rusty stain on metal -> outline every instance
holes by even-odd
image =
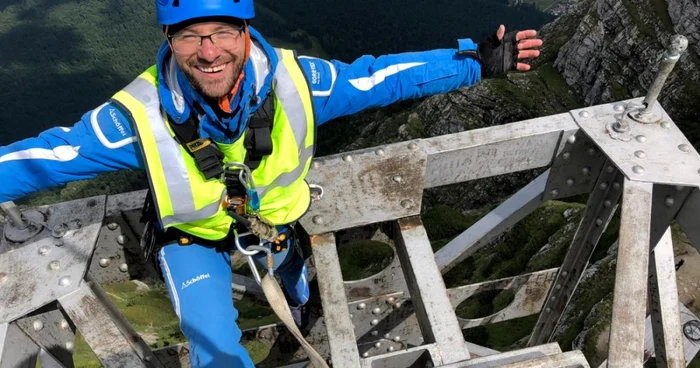
[[[411,217],[404,218],[399,221],[399,223],[400,229],[403,231],[415,229],[423,226],[422,220],[420,216],[413,216]]]
[[[310,235],[310,238],[311,246],[314,247],[327,245],[331,243],[335,244],[335,238],[333,234],[334,233],[326,233],[322,234]]]

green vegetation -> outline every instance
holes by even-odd
[[[338,247],[338,251],[343,279],[347,281],[354,280],[359,280],[374,275],[387,267],[393,258],[393,250],[387,245],[381,242],[367,241],[354,242],[356,243],[342,245]]]

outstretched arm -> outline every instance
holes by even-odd
[[[349,64],[334,60],[329,61],[311,57],[299,57],[300,63],[311,85],[318,125],[339,117],[353,114],[368,108],[386,106],[397,101],[423,97],[449,92],[460,88],[476,85],[483,77],[493,75],[491,69],[486,70],[488,74],[482,75],[482,65],[489,66],[497,62],[503,65],[504,61],[494,59],[504,57],[505,42],[498,44],[505,36],[505,27],[501,26],[488,43],[475,44],[471,39],[458,39],[458,48],[396,54],[377,57],[363,56]],[[537,35],[535,30],[520,31],[514,36],[513,59],[522,59],[536,57],[540,54],[536,49],[543,44],[541,40],[531,39]],[[529,70],[529,64],[513,62],[512,70]]]
[[[0,187],[0,203],[21,198],[32,193],[78,180],[90,179],[101,173],[127,169],[142,169],[141,154],[136,142],[135,134],[130,119],[113,104],[105,104],[87,113],[72,127],[56,127],[43,132],[37,137],[26,139],[0,148],[0,173],[3,178],[3,183]]]

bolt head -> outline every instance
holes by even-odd
[[[383,149],[377,149],[375,152],[376,155],[379,156],[384,156],[385,154],[385,150]]]
[[[687,144],[682,144],[678,146],[679,150],[683,151],[681,152],[686,152],[686,153],[690,151],[690,146]]]
[[[35,331],[39,331],[43,329],[44,325],[42,321],[40,320],[35,320],[33,323],[33,328]]]
[[[401,201],[401,206],[405,209],[411,209],[413,206],[413,201],[409,199],[406,199]]]
[[[50,248],[44,246],[39,248],[38,253],[43,256],[47,255],[50,251]]]
[[[70,285],[72,281],[70,276],[64,276],[59,279],[59,285],[65,287]]]
[[[128,238],[124,235],[121,235],[117,236],[117,243],[121,245],[125,245],[128,240]]]
[[[605,200],[604,202],[604,206],[607,207],[611,207],[612,203],[610,200]]]
[[[388,303],[386,304],[390,304],[394,302],[395,300],[395,298],[393,297],[389,297],[391,298],[388,298],[386,302]]]
[[[675,202],[673,197],[669,196],[668,195],[665,199],[665,203],[667,207],[671,207],[673,206]]]
[[[379,308],[374,308],[372,312],[373,314],[377,314],[381,313],[381,309]]]
[[[625,107],[621,104],[618,104],[614,105],[614,110],[618,112],[621,112],[625,110]]]
[[[574,144],[576,141],[576,137],[575,135],[571,135],[567,140],[570,144]]]
[[[666,129],[668,129],[672,126],[671,125],[669,122],[665,121],[664,121],[660,124],[661,126],[662,127]]]
[[[551,313],[551,308],[547,307],[545,310],[545,312],[549,313],[550,311]]]
[[[575,182],[574,179],[570,178],[567,181],[567,186],[573,186]]]
[[[390,338],[390,334],[389,333],[385,333],[384,336],[385,339],[389,339]]]
[[[60,323],[61,330],[62,329],[68,329],[70,326],[67,320],[63,319],[62,319]]]
[[[371,330],[371,334],[372,336],[376,336],[378,335],[378,331],[374,330],[372,332]]]
[[[602,219],[598,218],[595,222],[596,226],[601,226],[603,223]]]
[[[398,302],[394,304],[394,308],[398,308],[397,309],[402,307],[402,304],[399,302]]]
[[[409,142],[408,148],[411,150],[416,150],[418,147],[417,143],[413,142],[411,142],[410,144]]]
[[[366,307],[366,303],[360,303],[357,308],[360,310],[365,309]]]
[[[619,182],[615,182],[613,183],[613,187],[615,190],[619,190],[621,188],[621,184]]]
[[[379,321],[377,320],[379,319],[374,319],[371,321],[371,325],[377,325]]]
[[[592,156],[593,155],[596,153],[596,149],[592,147],[588,149],[587,152],[588,154]]]
[[[60,263],[57,261],[53,261],[49,263],[49,269],[53,271],[58,271],[60,268]]]
[[[567,271],[562,271],[562,276],[565,277],[569,274],[568,273]]]
[[[376,342],[374,345],[375,348],[377,348],[381,347],[381,342]]]
[[[557,189],[553,189],[551,192],[551,196],[554,198],[558,196],[559,194],[559,190]]]
[[[393,340],[396,342],[400,342],[401,340],[400,336],[395,336]]]
[[[351,155],[346,155],[343,157],[343,161],[347,162],[351,162],[353,159]]]
[[[590,172],[590,168],[586,167],[583,167],[581,171],[584,176],[589,174]]]
[[[644,169],[642,166],[637,165],[633,167],[632,170],[634,173],[639,175],[643,174],[645,170]]]
[[[561,284],[557,284],[555,287],[556,290],[560,290],[562,288]]]
[[[399,175],[394,175],[392,178],[393,181],[400,184],[401,182],[402,184],[403,178]]]
[[[639,135],[635,137],[636,141],[640,143],[645,143],[647,141],[647,137],[644,135]]]
[[[70,341],[69,341],[65,343],[65,348],[70,352],[72,352],[74,348],[74,343]]]
[[[108,229],[113,231],[117,229],[118,228],[118,224],[116,222],[112,222],[107,225]]]
[[[606,190],[608,187],[608,183],[606,182],[604,182],[600,184],[599,187],[602,190]]]
[[[570,158],[571,154],[569,152],[565,152],[562,154],[562,158],[565,160],[571,159]]]
[[[324,223],[324,220],[322,216],[318,215],[315,215],[312,220],[314,224],[320,225]]]
[[[388,348],[388,352],[392,352],[396,349],[392,346],[391,346]]]
[[[608,166],[607,165],[606,170],[608,173],[612,173],[614,171],[614,167],[612,166]]]
[[[99,265],[104,268],[109,266],[110,262],[110,259],[107,258],[103,258],[99,260]]]
[[[643,151],[639,150],[635,152],[635,155],[637,158],[644,159],[647,157],[646,153]]]
[[[361,355],[365,358],[369,357],[369,353],[367,352],[365,352]]]
[[[122,272],[127,272],[128,270],[128,265],[125,263],[123,263],[119,265],[119,270]]]
[[[589,112],[587,111],[581,111],[580,113],[579,111],[579,116],[583,118],[586,118],[590,116]]]

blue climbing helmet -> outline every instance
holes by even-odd
[[[164,26],[169,26],[173,25],[197,18],[210,17],[231,17],[246,20],[254,18],[255,13],[253,0],[156,0],[156,10],[158,23]]]

